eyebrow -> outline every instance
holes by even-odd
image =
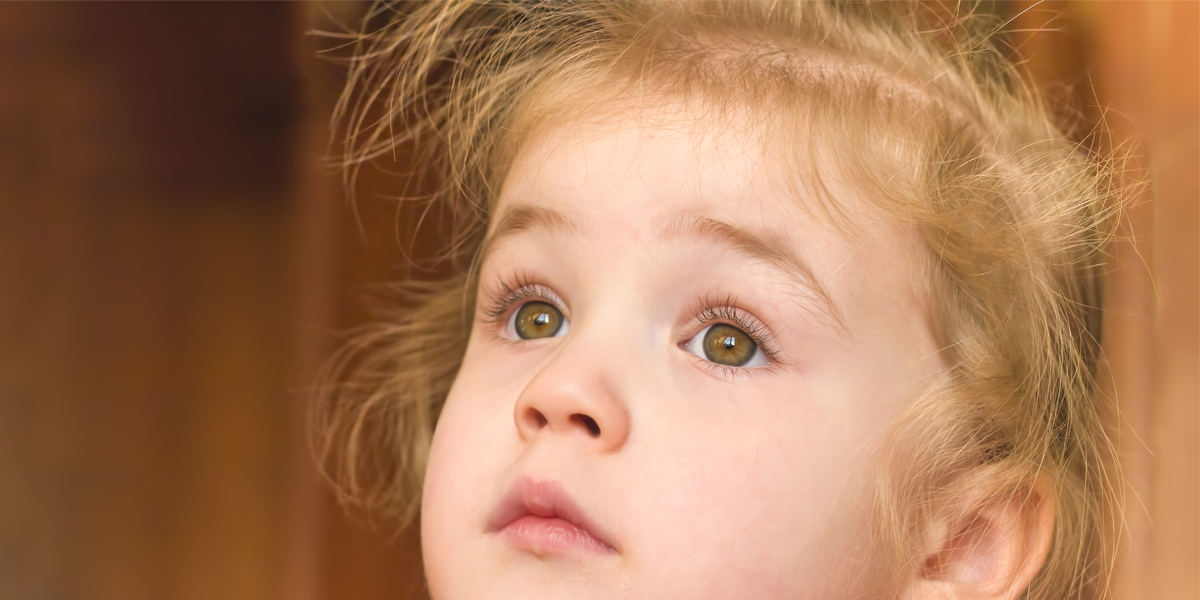
[[[841,330],[845,330],[845,323],[840,309],[825,285],[805,260],[799,256],[785,238],[772,232],[758,232],[707,217],[684,216],[672,220],[664,229],[666,236],[672,238],[687,237],[726,247],[744,256],[763,262],[788,274],[806,296],[815,301],[820,312]],[[572,235],[582,232],[581,224],[565,214],[552,208],[523,204],[504,213],[494,230],[485,237],[480,263],[500,241],[517,233],[534,229],[544,229],[559,235]]]
[[[672,221],[666,229],[668,235],[674,237],[691,237],[726,247],[749,258],[763,262],[787,273],[805,293],[804,295],[816,301],[819,310],[841,330],[845,330],[845,323],[840,309],[822,280],[816,275],[811,267],[792,247],[785,238],[772,232],[757,232],[715,219],[696,216],[684,216]]]
[[[502,240],[519,232],[534,229],[542,228],[558,234],[578,234],[582,229],[578,222],[565,214],[552,208],[524,204],[516,207],[506,212],[491,232],[487,234],[482,245],[482,251],[480,257],[481,265],[493,248]]]

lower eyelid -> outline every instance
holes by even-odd
[[[692,355],[694,358],[702,363],[702,367],[711,373],[722,378],[731,380],[751,376],[757,371],[764,369],[764,367],[733,367],[713,362],[698,356]]]

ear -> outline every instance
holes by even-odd
[[[900,595],[906,600],[1014,600],[1024,592],[1046,559],[1053,531],[1054,503],[1047,484],[1041,479],[1034,483],[1001,495],[978,493],[962,500],[953,512],[932,523],[928,531],[929,549]]]

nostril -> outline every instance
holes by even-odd
[[[539,430],[546,426],[548,422],[547,418],[537,409],[530,408],[526,413],[525,419],[535,430]]]
[[[600,435],[601,431],[599,426],[594,419],[589,416],[581,414],[574,414],[571,418],[576,421],[581,422],[587,429],[592,437],[597,437]]]

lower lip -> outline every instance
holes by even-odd
[[[575,524],[560,518],[549,518],[527,515],[511,523],[499,531],[501,535],[518,546],[528,550],[538,556],[556,552],[579,551],[596,554],[612,554],[614,550]]]

